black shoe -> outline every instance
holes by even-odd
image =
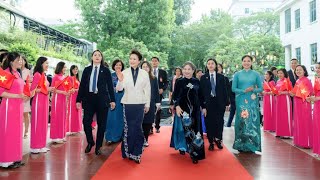
[[[156,129],[156,133],[160,133],[160,129]]]
[[[215,150],[214,149],[214,144],[211,143],[209,146],[208,150],[211,151]]]
[[[99,149],[100,150],[95,150],[95,154],[98,156],[102,154],[101,150]]]
[[[138,160],[133,160],[138,164],[142,163],[141,162],[141,159],[136,159]]]
[[[198,164],[198,160],[194,159],[192,160],[193,164]]]
[[[151,129],[149,134],[153,134],[153,129]]]
[[[89,153],[90,152],[92,148],[95,144],[88,144],[85,150],[85,153]]]
[[[26,164],[20,161],[16,161],[18,162],[15,162],[6,168],[11,169],[13,169],[18,168],[25,165]]]
[[[182,155],[185,155],[185,151],[178,150],[180,151],[178,152]]]
[[[221,143],[221,140],[217,140],[219,141],[216,141],[216,144],[219,149],[223,149],[223,147]]]

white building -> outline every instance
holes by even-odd
[[[272,11],[278,7],[282,2],[284,0],[232,0],[232,4],[230,6],[228,11],[231,16],[235,18],[246,17],[244,16],[249,16],[254,13],[261,12]]]
[[[320,17],[320,0],[285,0],[276,10],[276,12],[280,13],[280,37],[283,45],[285,49],[285,56],[286,68],[289,69],[290,67],[290,60],[293,58],[297,58],[301,64],[306,66],[309,73],[314,69],[314,64],[319,62],[318,56],[319,52],[320,36],[320,25],[319,21]]]

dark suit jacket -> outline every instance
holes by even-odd
[[[77,97],[76,102],[81,102],[84,109],[86,109],[86,107],[92,103],[99,103],[100,107],[109,107],[110,102],[115,102],[115,100],[113,84],[111,73],[109,69],[107,67],[100,65],[100,69],[97,82],[98,94],[99,98],[99,102],[91,102],[89,98],[90,98],[89,91],[90,78],[92,70],[92,65],[87,67],[86,67],[83,72]]]
[[[294,87],[295,83],[296,83],[296,79],[294,77],[294,72],[290,69],[288,72],[289,78],[291,82],[293,87]]]
[[[159,72],[158,77],[158,81],[159,89],[163,89],[164,92],[167,88],[168,86],[168,81],[167,72],[161,69],[158,69],[158,74]],[[161,99],[163,99],[163,95],[159,95],[161,96]]]
[[[160,103],[160,98],[158,86],[158,82],[156,78],[151,80],[150,79],[151,90],[151,94],[150,107],[149,111],[144,117],[143,123],[148,123],[152,124],[154,122],[156,109],[156,103]]]
[[[228,102],[227,95],[227,89],[224,76],[218,73],[216,73],[216,90],[215,88],[216,93],[216,97],[218,106],[220,110],[224,110]],[[209,100],[211,97],[211,86],[210,77],[209,73],[207,73],[201,77],[200,82],[200,88],[202,92],[202,96],[203,96],[201,101],[204,101],[200,104],[202,104],[205,106],[202,108],[207,108],[206,105]]]

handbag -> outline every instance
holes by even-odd
[[[191,127],[192,123],[192,120],[188,113],[184,112],[182,116],[182,122],[183,126],[189,128],[187,127]]]
[[[198,150],[202,148],[204,145],[204,141],[199,132],[198,132],[196,136],[193,138],[192,143],[191,143],[194,148]]]

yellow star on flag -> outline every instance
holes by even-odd
[[[0,76],[0,82],[1,80],[3,84],[4,81],[8,81],[7,80],[6,76]]]
[[[304,94],[307,92],[305,89],[301,89],[301,93]]]
[[[66,81],[66,82],[63,83],[66,85],[70,84]]]

